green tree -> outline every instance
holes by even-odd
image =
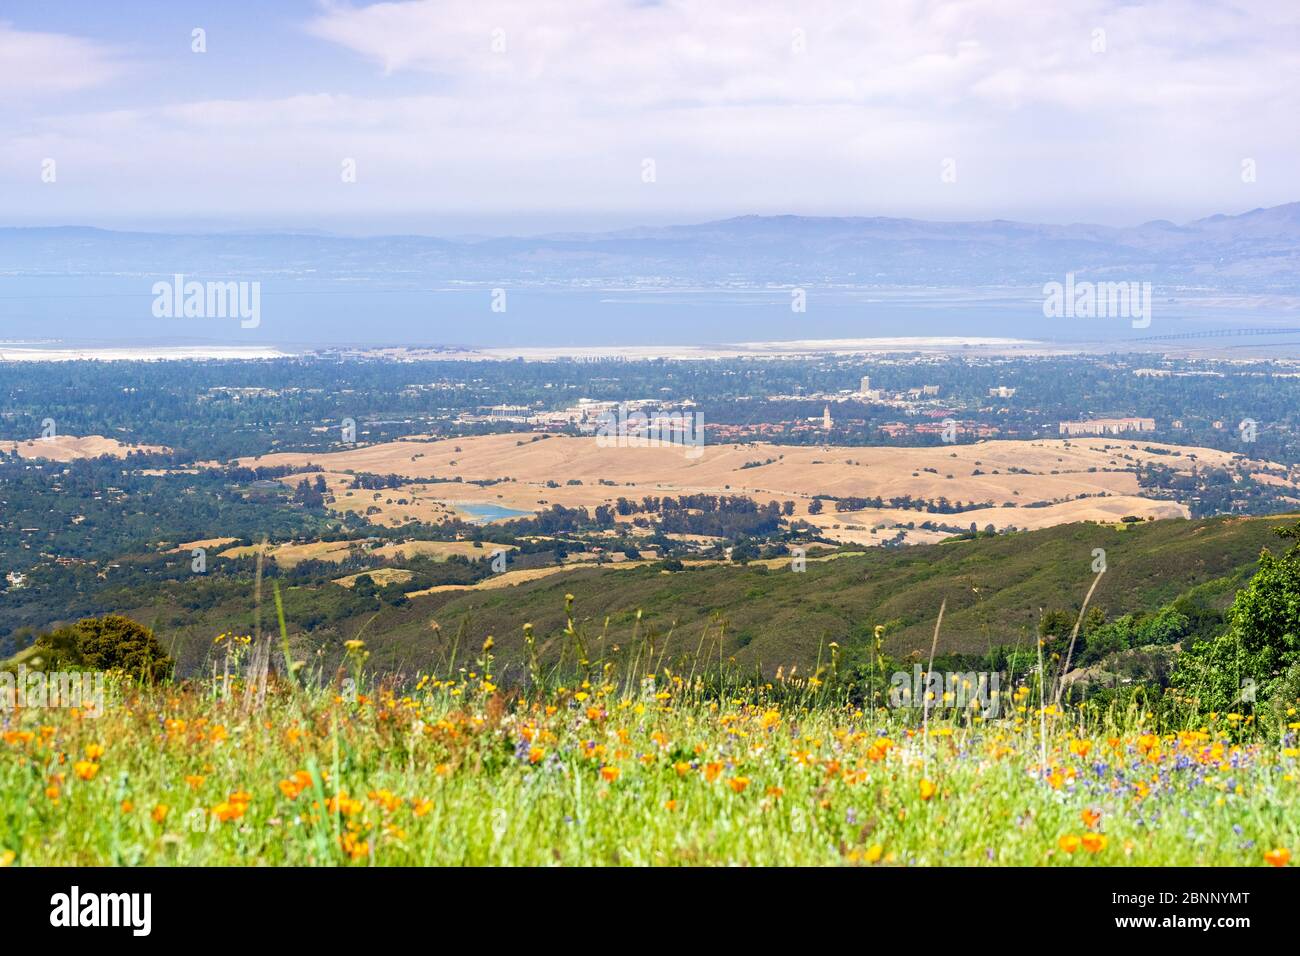
[[[1106,614],[1104,609],[1096,605],[1092,605],[1086,612],[1081,628],[1081,633],[1085,636],[1092,633],[1106,624],[1107,620]]]
[[[168,674],[174,665],[150,629],[125,616],[110,615],[99,618],[85,618],[68,627],[58,629],[38,637],[35,643],[42,650],[45,670],[72,669],[105,670],[121,670],[136,678],[151,681],[160,679]]]
[[[1300,671],[1300,522],[1293,526],[1275,530],[1279,536],[1294,542],[1281,556],[1264,549],[1259,558],[1258,569],[1246,587],[1238,592],[1227,614],[1228,629],[1217,637],[1191,645],[1176,661],[1170,683],[1197,703],[1201,711],[1238,709],[1269,700],[1279,708],[1294,703],[1296,678]]]
[[[1192,624],[1188,618],[1173,607],[1168,605],[1163,607],[1156,613],[1141,620],[1136,629],[1136,638],[1133,645],[1173,644],[1181,640],[1191,632]]]
[[[1052,609],[1044,613],[1039,624],[1039,636],[1046,639],[1059,638],[1070,634],[1074,626],[1075,614],[1069,611],[1057,609]]]

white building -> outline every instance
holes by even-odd
[[[1064,436],[1117,434],[1132,431],[1155,431],[1155,422],[1152,418],[1130,417],[1132,418],[1102,419],[1059,423],[1060,434]]]

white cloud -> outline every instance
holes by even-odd
[[[115,52],[91,40],[59,33],[19,31],[6,21],[0,23],[0,100],[18,100],[78,92],[105,84],[122,73],[125,68]]]
[[[507,89],[527,99],[562,99],[580,112],[679,105],[742,105],[760,100],[775,104],[886,102],[920,108],[942,102],[972,108],[1015,108],[1031,103],[1102,110],[1130,100],[1152,109],[1275,94],[1300,65],[1300,8],[1260,0],[1224,8],[1189,0],[1164,0],[1142,6],[1089,0],[1054,6],[1035,0],[903,0],[872,4],[847,4],[839,0],[712,0],[636,3],[629,0],[566,0],[562,3],[509,0],[413,0],[364,6],[331,5],[307,25],[310,32],[366,57],[387,72],[421,72],[446,77],[463,96]],[[796,56],[791,41],[795,30],[803,31],[807,52]],[[1092,52],[1094,30],[1105,30],[1106,52]],[[504,39],[505,52],[493,53],[494,30]]]
[[[833,0],[713,0],[636,3],[611,0],[433,0],[325,8],[305,29],[373,68],[374,84],[333,87],[326,68],[295,94],[152,104],[145,93],[111,111],[46,112],[24,123],[0,158],[0,205],[29,209],[168,209],[229,216],[330,216],[468,210],[497,214],[602,210],[654,221],[751,212],[1136,220],[1238,210],[1300,198],[1295,117],[1300,111],[1300,8],[1262,2],[1210,7],[1194,0],[1159,0],[1143,5],[1086,0],[1057,5],[1031,0],[851,3]],[[60,186],[44,188],[32,171],[45,155],[60,159]],[[1244,156],[1259,161],[1259,182],[1246,188],[1238,175]],[[347,156],[358,161],[358,183],[341,184],[338,165]],[[100,50],[86,78],[111,76],[112,60]],[[643,157],[655,158],[659,181],[649,186],[639,177]],[[956,159],[957,183],[940,182],[940,163]],[[268,72],[277,89],[293,89],[292,76]],[[1094,30],[1105,30],[1106,52],[1093,52]],[[504,31],[505,52],[493,52],[493,30]],[[807,41],[803,54],[791,48],[797,29]]]

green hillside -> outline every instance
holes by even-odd
[[[654,634],[658,654],[671,630],[667,659],[703,652],[772,674],[779,665],[809,667],[833,640],[847,652],[865,644],[877,624],[886,625],[885,651],[895,657],[928,650],[939,604],[948,601],[938,653],[982,654],[999,645],[1031,644],[1042,609],[1077,609],[1092,581],[1093,549],[1104,548],[1108,568],[1091,601],[1111,618],[1130,612],[1150,611],[1199,585],[1198,598],[1222,608],[1252,572],[1261,548],[1278,544],[1271,529],[1293,522],[1294,515],[1263,518],[1222,517],[1196,521],[1171,520],[1119,527],[1083,523],[1003,536],[964,540],[809,563],[804,573],[758,566],[707,566],[669,573],[655,565],[625,570],[588,568],[501,589],[444,592],[415,598],[403,606],[385,605],[305,630],[301,622],[320,619],[321,608],[335,597],[336,585],[284,591],[285,615],[296,656],[328,670],[338,665],[344,641],[361,635],[371,652],[370,665],[379,669],[412,671],[449,658],[454,646],[459,663],[471,660],[487,635],[493,635],[498,661],[520,663],[524,658],[522,623],[532,621],[542,659],[553,663],[560,655],[566,592],[574,595],[575,614],[597,654],[608,617],[603,653],[629,641],[641,610],[640,635]],[[213,637],[222,632],[252,632],[252,585],[246,599],[196,611],[166,604],[126,611],[154,628],[186,674],[209,670]],[[274,605],[266,593],[262,620],[274,627]]]
[[[764,568],[714,567],[671,574],[648,568],[627,571],[585,572],[503,590],[463,593],[442,601],[436,617],[447,625],[469,615],[475,636],[494,633],[501,653],[519,652],[521,621],[532,621],[541,641],[564,627],[564,593],[573,593],[578,616],[597,632],[609,616],[611,634],[625,638],[640,608],[643,628],[676,629],[675,639],[692,650],[705,624],[714,618],[727,624],[722,653],[746,665],[760,665],[769,673],[779,665],[813,664],[822,645],[834,641],[846,648],[867,640],[876,624],[887,625],[885,650],[896,657],[930,647],[938,607],[947,602],[938,652],[984,653],[992,646],[1014,644],[1035,631],[1041,609],[1079,607],[1092,581],[1093,548],[1104,548],[1108,568],[1091,601],[1112,617],[1131,611],[1152,610],[1197,585],[1216,582],[1209,590],[1222,606],[1251,574],[1261,548],[1278,543],[1270,529],[1289,523],[1281,518],[1217,518],[1201,521],[1162,521],[1123,528],[1078,524],[1007,536],[959,541],[808,564],[804,573]]]

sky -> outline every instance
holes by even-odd
[[[73,224],[181,230],[318,229],[339,233],[514,234],[701,221],[743,214],[867,215],[1130,224],[1158,218],[1180,221],[1300,200],[1300,4],[1291,0],[1114,2],[1110,0],[986,0],[862,2],[831,0],[411,0],[382,3],[248,0],[144,2],[0,0],[0,226]]]

